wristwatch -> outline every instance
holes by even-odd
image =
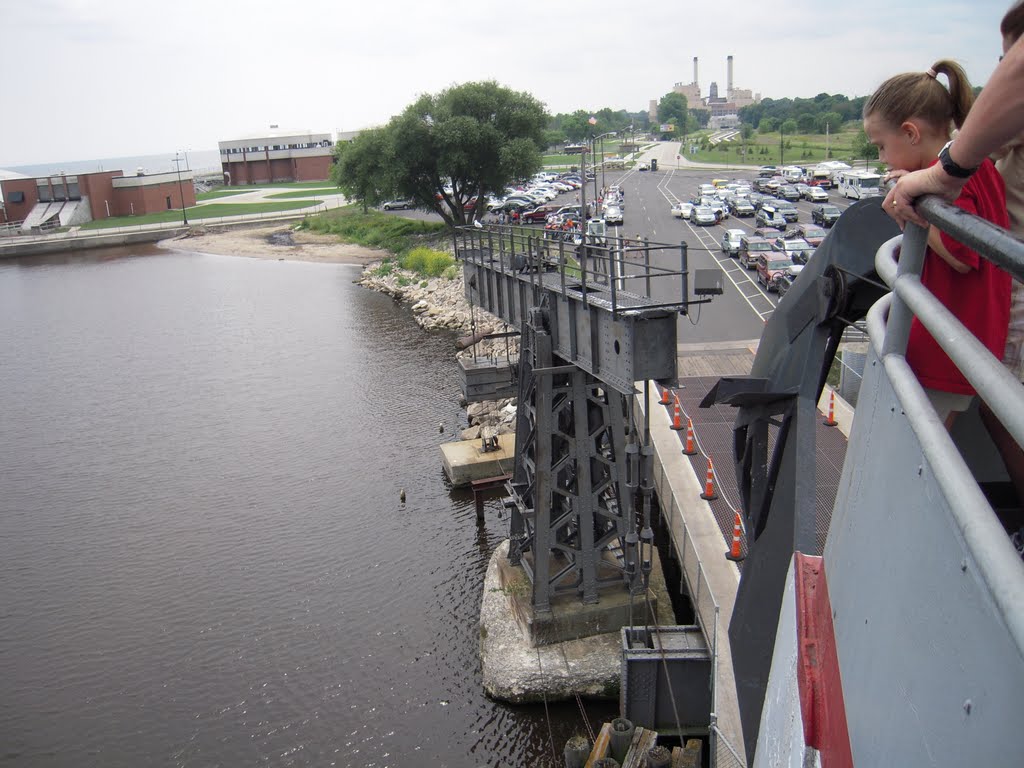
[[[971,168],[965,168],[959,165],[951,158],[949,150],[954,141],[949,141],[944,146],[938,155],[939,162],[946,174],[955,178],[964,179],[970,178],[977,170],[977,167]]]

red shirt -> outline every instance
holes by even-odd
[[[957,272],[929,247],[926,253],[920,280],[951,312],[970,331],[982,342],[997,359],[1002,359],[1008,331],[1011,287],[1011,275],[944,233],[940,234],[942,243],[955,258],[970,268],[965,274]],[[924,388],[974,396],[974,389],[915,316],[911,326],[906,358]],[[1008,227],[1004,182],[992,163],[986,159],[965,185],[954,205],[1004,228]]]

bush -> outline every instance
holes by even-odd
[[[421,246],[414,248],[400,258],[400,264],[402,268],[416,273],[423,276],[434,277],[440,276],[450,267],[454,266],[454,258],[446,253]]]
[[[459,275],[459,271],[457,266],[453,264],[444,270],[442,277],[446,279],[452,280],[456,279]]]

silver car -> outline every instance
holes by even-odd
[[[693,220],[695,224],[703,226],[715,225],[718,219],[713,209],[706,206],[697,206],[693,212]]]
[[[610,225],[622,225],[623,221],[623,214],[621,208],[614,206],[607,206],[604,215],[605,222]]]
[[[744,235],[746,231],[739,229],[727,229],[723,235],[721,246],[721,250],[731,256],[738,256],[741,245],[741,239]]]

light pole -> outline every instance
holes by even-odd
[[[617,133],[613,131],[611,132],[607,132],[595,137],[594,141],[601,140],[601,154],[602,158],[601,165],[601,184],[603,190],[605,187],[605,167],[603,147],[603,139],[608,136],[613,136]],[[595,174],[595,199],[596,197],[596,173]],[[596,165],[594,170],[596,171]]]
[[[181,159],[176,152],[175,158],[173,158],[176,168],[180,199],[181,201],[183,226],[188,226],[188,224],[185,207],[185,200],[184,200],[182,183],[180,171],[180,165]]]
[[[780,168],[784,167],[784,129],[783,124],[780,123]]]

